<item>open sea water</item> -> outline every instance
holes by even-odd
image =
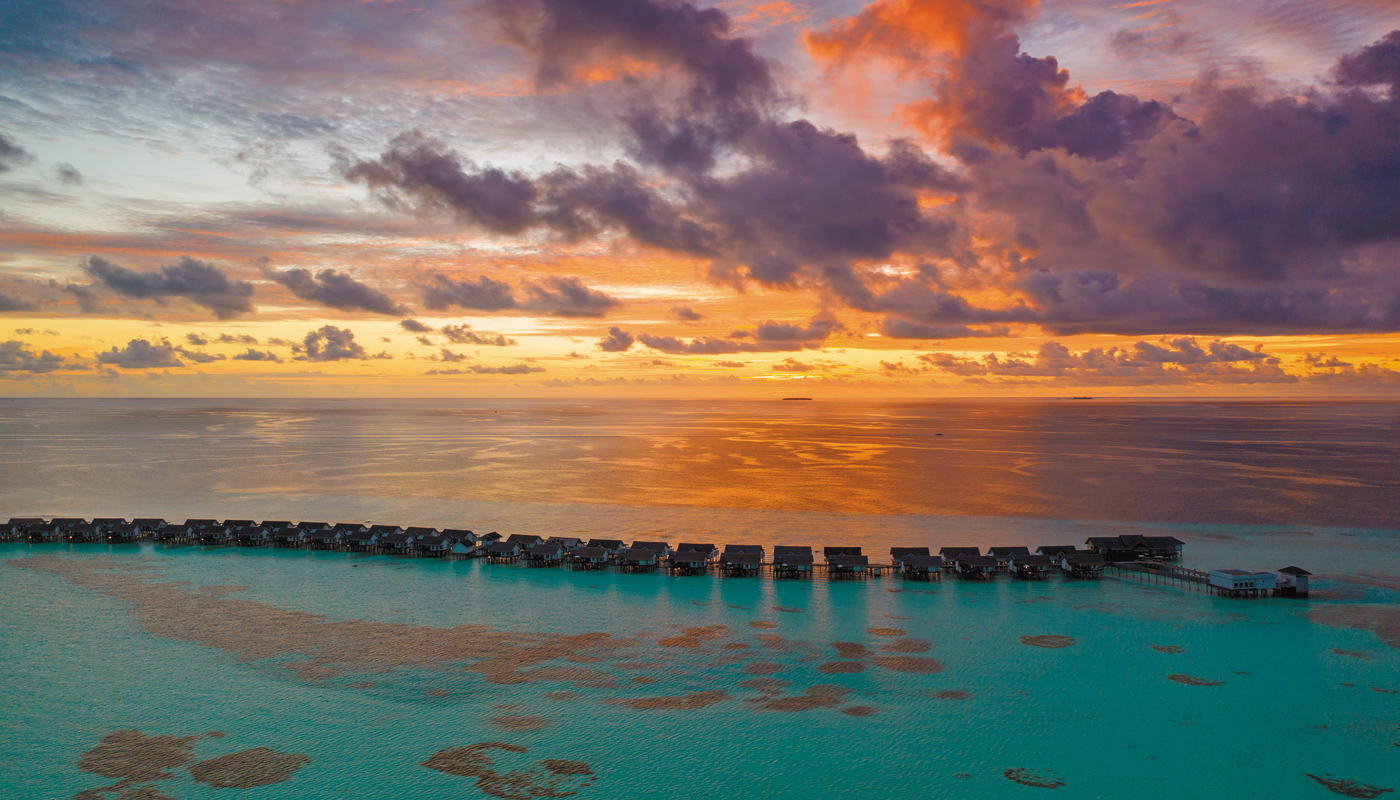
[[[890,546],[1081,544],[1090,535],[1171,533],[1186,542],[1183,564],[1197,568],[1301,566],[1315,573],[1311,599],[1229,599],[1109,576],[1097,581],[811,581],[635,574],[256,548],[0,543],[0,797],[33,798],[625,798],[692,797],[1168,798],[1266,793],[1279,798],[1373,797],[1400,786],[1400,405],[1384,403],[807,403],[268,401],[0,401],[0,515],[201,517],[379,522],[556,535],[766,544],[857,544],[882,563]]]

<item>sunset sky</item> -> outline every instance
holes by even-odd
[[[674,397],[1213,396],[1394,396],[1400,387],[1400,6],[1391,0],[980,0],[732,0],[696,4],[658,0],[53,0],[0,7],[0,396],[123,396]]]

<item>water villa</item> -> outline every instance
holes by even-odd
[[[811,546],[777,545],[769,562],[763,545],[725,544],[723,554],[713,543],[682,543],[673,551],[667,542],[636,541],[629,547],[619,539],[590,539],[586,546],[579,538],[520,534],[504,537],[495,532],[479,536],[468,530],[362,524],[273,521],[190,519],[180,525],[153,518],[93,518],[12,518],[0,526],[0,542],[22,539],[35,544],[59,542],[122,544],[152,538],[161,545],[258,546],[394,555],[484,557],[491,563],[525,562],[529,566],[568,565],[576,569],[603,569],[615,564],[621,572],[651,571],[663,565],[674,575],[702,574],[713,568],[727,576],[755,576],[770,567],[775,578],[810,578],[820,569],[831,579],[881,577],[885,565],[873,565],[858,546],[824,546],[825,563],[816,565]],[[1045,580],[1056,570],[1069,579],[1096,579],[1107,573],[1146,582],[1177,585],[1225,597],[1308,597],[1310,572],[1293,565],[1268,573],[1231,568],[1203,571],[1165,563],[1181,554],[1182,544],[1176,537],[1128,536],[1088,538],[1084,552],[1071,545],[1041,545],[1033,552],[1023,546],[995,546],[984,555],[975,547],[943,547],[933,556],[928,547],[891,547],[891,564],[905,580],[940,580],[942,570],[952,569],[967,580],[987,580],[1001,570],[1023,580]]]
[[[807,546],[789,546],[781,545],[774,548],[773,567],[775,577],[784,578],[811,578],[814,566],[814,559],[811,547]]]

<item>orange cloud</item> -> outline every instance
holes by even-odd
[[[930,57],[959,55],[970,40],[1004,30],[1010,25],[1029,16],[1039,0],[878,0],[853,16],[833,23],[824,29],[804,31],[804,43],[813,57],[836,67],[870,59],[891,61],[905,67],[929,63]]]

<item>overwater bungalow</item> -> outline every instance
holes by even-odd
[[[330,530],[333,526],[325,522],[315,522],[301,521],[296,527],[307,537],[318,532]]]
[[[595,539],[588,540],[586,547],[591,548],[602,548],[608,552],[609,560],[620,554],[625,549],[625,545],[622,540],[614,539]]]
[[[413,552],[419,556],[432,557],[442,557],[452,553],[457,541],[456,537],[445,532],[426,535],[416,540],[413,544]]]
[[[961,556],[981,556],[981,551],[979,547],[944,547],[939,549],[939,555],[944,558],[946,562],[951,563]]]
[[[629,549],[642,549],[652,551],[656,553],[658,559],[663,559],[669,556],[672,550],[668,542],[634,541],[631,545]]]
[[[125,523],[110,526],[106,530],[106,538],[109,543],[133,543],[150,535],[134,524]]]
[[[668,558],[668,564],[670,571],[674,574],[692,575],[706,572],[710,564],[711,555],[709,551],[697,549],[679,549]]]
[[[656,550],[645,548],[639,548],[635,544],[617,557],[617,564],[622,572],[637,572],[654,570],[658,565],[660,553]]]
[[[606,568],[614,556],[607,548],[589,545],[580,548],[572,553],[569,558],[569,563],[572,568],[585,570]]]
[[[340,547],[340,533],[335,526],[317,529],[306,533],[304,539],[306,546],[313,550],[334,550]]]
[[[1089,552],[1102,556],[1107,561],[1162,560],[1179,559],[1184,545],[1179,539],[1169,536],[1144,536],[1131,534],[1112,537],[1091,537],[1085,541]]]
[[[328,530],[322,533],[331,535],[333,542],[333,549],[349,549],[351,537],[356,537],[368,532],[368,525],[356,523],[337,523]],[[314,548],[319,534],[311,536],[314,549],[327,549],[325,548]]]
[[[272,545],[277,548],[288,548],[301,547],[305,545],[307,532],[299,526],[284,526],[270,529],[269,538]]]
[[[371,527],[362,527],[362,529],[343,531],[340,537],[340,544],[343,549],[354,552],[367,552],[376,550],[381,535]],[[392,531],[402,531],[402,529],[395,526],[383,526]]]
[[[957,557],[954,564],[954,568],[960,578],[970,580],[985,580],[991,578],[997,570],[997,562],[994,556],[969,555],[965,554]]]
[[[235,532],[235,539],[239,547],[259,547],[266,546],[270,541],[270,529],[265,525],[257,525],[245,528]]]
[[[542,542],[531,546],[524,551],[524,555],[527,565],[534,567],[557,566],[562,563],[565,553],[563,547],[556,543],[548,543]]]
[[[451,555],[464,558],[470,558],[479,555],[478,548],[482,546],[481,542],[473,531],[466,529],[445,529],[440,533],[452,543],[448,551]],[[422,529],[410,529],[411,532]]]
[[[720,552],[714,544],[710,543],[683,543],[677,545],[676,552],[700,553],[704,556],[707,566],[718,559]]]
[[[1052,559],[1048,555],[1032,554],[1015,554],[1010,556],[1008,569],[1014,577],[1026,580],[1034,580],[1047,578],[1053,567]]]
[[[430,528],[409,528],[397,533],[391,533],[380,538],[377,545],[381,553],[393,555],[402,555],[411,553],[415,542],[420,536],[435,535],[439,532]]]
[[[508,563],[518,561],[521,557],[523,550],[519,543],[506,540],[487,545],[483,550],[483,555],[490,563]]]
[[[1220,570],[1210,570],[1209,585],[1222,594],[1233,597],[1257,597],[1272,592],[1276,587],[1277,573],[1249,571],[1231,568]]]
[[[497,532],[493,531],[489,533],[483,534],[477,537],[481,546],[484,546],[501,540],[505,537]]]
[[[87,519],[82,518],[52,518],[49,524],[56,526],[62,529],[66,532],[67,528],[77,525],[84,525],[89,524]]]
[[[781,578],[811,578],[815,564],[811,546],[795,546],[779,545],[774,547],[773,564],[774,576]]]
[[[201,545],[208,546],[222,546],[232,544],[235,540],[233,530],[224,524],[218,523],[198,528],[198,540]]]
[[[1015,555],[1030,555],[1029,547],[1020,546],[1016,547],[1006,546],[996,546],[989,548],[988,555],[996,559],[998,571],[1008,571],[1011,557]]]
[[[572,537],[566,537],[552,536],[545,539],[545,544],[556,544],[560,546],[566,554],[575,551],[585,545],[581,539]],[[635,547],[636,543],[632,545]]]
[[[1278,595],[1288,597],[1307,597],[1309,593],[1308,578],[1312,573],[1295,566],[1290,566],[1278,570],[1275,584]]]
[[[404,533],[406,529],[401,526],[393,525],[372,525],[368,527],[368,532],[375,537],[376,544],[386,536],[393,534],[400,534]]]
[[[930,549],[927,547],[891,547],[890,552],[892,566],[898,567],[905,556],[930,556]]]
[[[99,526],[91,523],[68,525],[65,534],[65,539],[70,542],[94,542],[105,537],[104,532]]]
[[[0,529],[0,541],[14,541],[25,538],[30,528],[42,526],[46,524],[42,518],[10,518]]]
[[[732,576],[756,575],[761,570],[764,556],[764,549],[758,545],[727,545],[719,560],[720,569],[725,573]]]
[[[167,526],[166,520],[158,518],[137,518],[132,520],[132,524],[145,533],[153,534]]]
[[[1059,564],[1061,571],[1070,577],[1090,579],[1096,579],[1101,576],[1106,564],[1105,560],[1101,555],[1094,553],[1079,553],[1060,555]]]
[[[897,564],[901,575],[904,579],[915,580],[941,580],[941,572],[944,566],[943,556],[923,554],[909,554],[902,557]]]
[[[1036,549],[1035,554],[1049,556],[1052,561],[1057,563],[1060,556],[1064,554],[1074,554],[1080,552],[1074,545],[1041,545]]]
[[[169,525],[159,531],[155,535],[157,541],[167,545],[186,545],[191,544],[198,540],[200,532],[198,528],[185,523]]]
[[[828,577],[832,579],[855,578],[866,577],[869,572],[869,556],[838,553],[836,554],[828,554],[826,558]]]
[[[122,525],[129,524],[127,519],[116,517],[108,517],[106,518],[94,518],[91,523],[99,529],[104,534],[111,528],[117,525]]]
[[[505,542],[519,545],[522,551],[538,544],[543,544],[546,540],[542,537],[537,535],[517,534],[508,536]]]
[[[65,529],[52,523],[32,524],[25,527],[25,537],[28,542],[35,543],[45,543],[62,541],[66,533]]]

